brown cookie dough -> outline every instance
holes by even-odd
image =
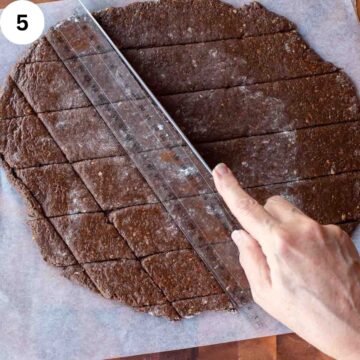
[[[7,120],[0,121],[0,149],[7,163],[14,168],[25,168],[40,165],[66,162],[64,155],[58,147],[54,140],[37,117],[32,116],[23,117]]]
[[[201,251],[213,256],[220,255],[234,275],[244,298],[249,299],[248,283],[237,262],[237,251],[225,230],[218,226],[216,207],[200,207],[203,201],[211,205],[214,187],[210,174],[195,175],[192,155],[180,156],[185,144],[177,136],[167,137],[133,80],[118,78],[119,64],[109,46],[103,43],[90,49],[81,38],[85,33],[95,41],[99,38],[84,21],[70,18],[47,32],[48,39],[60,39],[65,32],[86,65],[100,71],[86,95],[81,89],[86,78],[75,81],[70,73],[82,66],[64,42],[55,50],[66,58],[64,65],[46,39],[40,38],[19,61],[0,96],[0,161],[8,176],[27,202],[34,236],[46,261],[62,268],[66,277],[108,298],[116,299],[141,311],[175,320],[208,310],[231,310],[233,305],[170,217],[174,217],[182,228],[187,215],[179,212],[174,194],[190,209],[190,218],[203,228],[202,237],[196,236]],[[291,22],[255,3],[238,9],[216,0],[162,0],[155,2],[136,3],[124,8],[102,10],[95,15],[147,83],[185,132],[211,164],[224,160],[238,172],[239,179],[249,187],[249,193],[261,202],[273,194],[283,195],[308,214],[323,223],[338,223],[350,234],[360,220],[359,131],[360,105],[355,88],[345,73],[318,57],[302,39]],[[114,133],[121,129],[121,119],[127,124],[127,134],[141,128],[142,141],[134,147],[138,154],[135,162],[148,166],[150,173],[143,177],[123,149]],[[167,189],[160,188],[160,182],[152,177],[154,169],[168,181]],[[116,66],[105,69],[102,60],[110,57]],[[87,96],[97,93],[96,107],[91,105]],[[115,82],[121,80],[125,91],[116,89]],[[107,95],[98,91],[98,84],[107,89]],[[182,177],[173,176],[179,165]],[[167,214],[159,199],[166,200]],[[129,86],[134,97],[129,103]],[[176,149],[172,152],[164,149],[169,145]],[[134,112],[135,104],[141,111]],[[161,192],[156,197],[153,189]]]
[[[93,213],[91,214],[80,214],[67,216],[63,216],[50,219],[52,223],[79,263],[84,263],[117,259],[134,259],[135,257],[125,241],[118,233],[113,225],[107,222],[107,218],[101,213]]]
[[[72,253],[61,238],[52,225],[47,219],[39,219],[37,220],[33,220],[29,222],[32,232],[33,238],[37,243],[39,247],[44,260],[55,266],[66,266],[78,264],[74,257]]]
[[[55,51],[45,37],[42,37],[34,42],[19,61],[19,63],[28,63],[43,62],[58,61],[60,60]]]
[[[360,105],[354,86],[344,72],[337,73],[262,84],[186,93],[160,97],[160,100],[193,143],[224,140],[253,135],[293,130],[313,126],[331,124],[338,122],[359,119]]]
[[[337,71],[336,67],[320,59],[306,44],[296,32],[280,33],[269,36],[254,37],[243,39],[233,39],[229,40],[165,47],[148,48],[139,50],[127,50],[123,52],[143,79],[157,95],[161,95],[220,88],[225,87],[244,85],[296,78],[303,76],[317,75]]]
[[[112,212],[110,215],[110,219],[114,224],[120,233],[126,240],[134,252],[137,257],[144,257],[156,253],[182,249],[191,248],[189,244],[182,233],[161,204],[150,204],[146,205],[134,206]],[[161,222],[161,227],[158,226]]]
[[[222,290],[215,280],[193,250],[179,250],[150,256],[142,260],[142,264],[146,270],[154,280],[161,288],[169,301],[174,301],[182,299],[205,296],[222,293]]]
[[[61,62],[42,62],[29,64],[20,64],[14,69],[13,78],[18,87],[23,94],[30,105],[37,113],[82,107],[90,105],[89,101],[66,68]]]
[[[103,210],[110,210],[134,205],[159,202],[156,197],[144,179],[130,160],[125,157],[114,157],[85,161],[74,164],[74,168],[79,174],[83,181]]]
[[[245,187],[250,187],[316,177],[338,173],[357,171],[360,167],[360,139],[359,135],[360,129],[360,121],[333,125],[323,127],[311,128],[268,135],[241,138],[233,140],[198,145],[198,149],[212,168],[219,162],[225,162],[235,173]],[[306,164],[306,166],[299,166],[299,164]]]
[[[91,212],[100,210],[92,196],[69,164],[58,164],[17,170],[16,174],[23,182],[43,208],[46,215],[50,217],[83,212]]]
[[[193,1],[173,0],[163,1],[156,1],[133,4],[123,8],[112,8],[101,11],[95,15],[97,19],[119,48],[159,46],[219,40],[231,38],[240,38],[289,31],[296,28],[291,22],[284,18],[268,11],[256,2],[238,9],[225,3],[212,0],[199,0]],[[135,13],[137,27],[133,25],[134,18]]]
[[[83,266],[86,272],[104,297],[119,300],[131,306],[143,306],[164,304],[166,300],[164,296],[148,274],[144,270],[138,260],[118,260],[116,261],[109,261],[84,264]]]
[[[193,1],[171,0],[170,1],[148,2],[132,4],[124,8],[109,8],[94,14],[97,19],[119,48],[130,48],[149,47],[219,40],[235,38],[242,38],[290,31],[296,28],[293,23],[283,17],[268,11],[259,4],[255,3],[237,9],[227,4],[218,1],[201,0]],[[93,52],[84,47],[78,35],[80,31],[85,31],[94,38],[98,38],[97,34],[84,22],[76,22],[70,20],[62,22],[61,33],[76,40],[73,47],[76,52],[82,55],[88,55]],[[46,40],[41,39],[34,44],[24,57],[23,62],[48,61],[57,59]],[[64,45],[59,49],[63,56],[70,58],[73,53]],[[109,50],[105,43],[99,48],[93,50],[97,52],[105,52]],[[60,36],[56,31],[52,31],[49,36]],[[136,26],[134,26],[134,12],[136,16]]]
[[[33,110],[24,97],[13,81],[11,77],[8,77],[0,93],[0,120],[13,118],[33,114]]]
[[[358,222],[360,218],[360,172],[358,171],[353,173],[336,175],[288,183],[248,189],[248,192],[261,203],[265,203],[267,198],[274,195],[281,195],[301,209],[305,213],[319,222],[323,224],[334,224],[357,220]]]
[[[32,220],[42,218],[44,217],[44,213],[42,208],[39,202],[37,201],[28,188],[21,179],[17,176],[15,172],[8,164],[3,158],[2,154],[0,157],[0,163],[1,169],[3,169],[6,175],[10,182],[17,190],[22,197],[26,205],[27,209],[28,217]]]
[[[120,155],[125,155],[125,151],[117,141],[100,116],[93,107],[68,110],[39,114],[40,118],[58,145],[69,161],[73,162],[93,158],[93,159]]]
[[[171,304],[167,303],[166,304],[149,306],[141,307],[137,307],[134,309],[140,312],[144,312],[154,316],[160,317],[164,317],[170,320],[180,320],[181,318],[178,313]]]
[[[64,267],[62,272],[63,276],[72,281],[76,283],[97,293],[99,293],[99,291],[86,273],[83,267],[79,265],[74,265],[70,266]]]
[[[213,295],[209,296],[190,299],[176,301],[172,303],[177,312],[184,318],[193,316],[204,311],[225,310],[234,310],[233,306],[225,294],[221,294],[219,295]]]

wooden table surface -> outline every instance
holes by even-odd
[[[355,10],[356,10],[359,21],[360,21],[360,0],[353,0],[354,6],[355,6]]]
[[[331,360],[326,356],[304,341],[294,334],[275,336],[251,340],[234,342],[225,344],[215,345],[175,351],[153,354],[119,358],[111,360]]]
[[[217,360],[221,359],[228,360],[318,360],[327,360],[331,359],[294,334],[287,335],[275,336],[251,340],[235,342],[224,344],[201,347],[183,350],[138,356],[117,358],[116,360],[196,360]],[[12,1],[10,0],[0,0],[0,8],[4,7]],[[42,3],[57,0],[33,0],[33,2]],[[356,0],[358,5],[357,10],[360,18],[360,0]]]

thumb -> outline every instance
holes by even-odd
[[[232,233],[232,238],[237,246],[240,254],[239,259],[247,277],[253,294],[266,288],[271,286],[271,281],[270,270],[265,256],[258,242],[249,234],[243,230],[237,230]]]

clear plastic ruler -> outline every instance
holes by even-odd
[[[215,189],[209,167],[170,116],[85,6],[81,0],[72,17],[50,29],[46,36],[49,42],[90,101],[150,186],[198,255],[204,262],[235,307],[251,317],[255,326],[261,326],[261,320],[253,316],[251,296],[247,282],[238,260],[238,252],[230,237],[232,231],[238,226]]]

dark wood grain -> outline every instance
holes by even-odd
[[[206,360],[216,360],[220,359],[233,360],[302,360],[306,359],[319,360],[331,360],[331,359],[303,340],[293,333],[288,335],[276,336],[255,339],[216,345],[200,347],[196,348],[152,354],[118,358],[113,360]]]
[[[331,358],[325,355],[309,344],[296,335],[294,334],[290,334],[283,336],[277,336],[277,360],[302,360],[306,359],[317,360],[330,360]]]
[[[0,0],[0,8],[2,8],[6,7],[9,3],[13,2],[13,0]],[[56,0],[32,0],[32,2],[37,3],[42,3],[54,1],[58,1]]]

